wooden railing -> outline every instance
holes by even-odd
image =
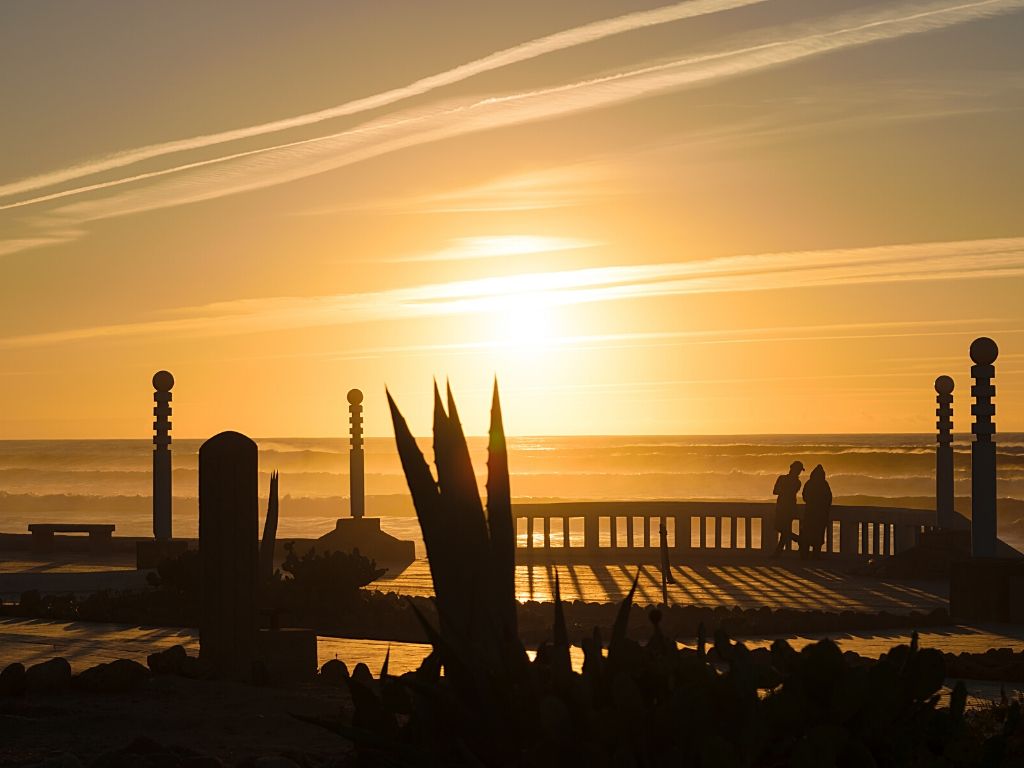
[[[517,503],[512,506],[517,528],[517,558],[522,562],[582,562],[593,560],[631,562],[659,562],[662,526],[673,562],[703,555],[737,555],[774,551],[777,538],[773,525],[774,503],[756,502],[662,501],[630,501],[622,502],[575,502],[544,504]],[[935,511],[898,508],[836,505],[832,511],[832,524],[827,526],[824,553],[847,557],[887,557],[916,544],[921,530],[935,526]],[[799,522],[793,528],[799,533]]]

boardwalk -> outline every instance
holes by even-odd
[[[776,565],[723,565],[677,566],[672,569],[677,582],[669,587],[670,602],[707,607],[726,606],[785,608],[812,610],[906,613],[913,611],[929,611],[947,605],[946,585],[936,582],[911,582],[854,576],[826,568],[806,568],[787,563]],[[563,600],[620,601],[629,590],[636,568],[621,566],[583,566],[566,565],[558,567]],[[517,596],[520,601],[534,600],[543,602],[552,600],[555,566],[517,566]],[[431,595],[432,589],[428,562],[419,559],[399,575],[376,582],[377,589],[411,595]],[[641,566],[637,595],[638,604],[661,603],[660,570],[650,566]]]
[[[828,567],[801,567],[794,556],[763,565],[743,564],[674,566],[675,583],[668,588],[671,602],[709,607],[729,606],[877,612],[904,613],[946,607],[948,600],[946,584],[932,581],[920,582],[854,576]],[[28,589],[59,592],[138,588],[145,586],[145,576],[121,555],[40,559],[25,552],[0,554],[0,598],[12,600]],[[559,565],[563,600],[620,601],[628,591],[637,567],[602,565]],[[419,559],[403,571],[375,582],[375,589],[422,597],[433,594],[428,561]],[[517,596],[520,601],[548,601],[552,600],[555,566],[517,566]],[[637,594],[637,604],[652,604],[661,602],[660,570],[652,566],[640,566],[641,577]]]

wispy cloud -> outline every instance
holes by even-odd
[[[310,113],[231,130],[150,145],[120,152],[103,158],[0,185],[0,197],[21,194],[132,165],[172,154],[196,150],[308,126],[377,109],[454,84],[485,73],[545,55],[636,30],[762,3],[767,0],[685,0],[671,5],[597,21],[528,41],[434,75],[422,78],[407,85]]]
[[[398,257],[386,260],[393,262],[443,262],[505,258],[588,248],[600,245],[597,241],[576,238],[529,235],[494,235],[456,238],[449,247],[429,253]]]
[[[546,307],[710,293],[776,290],[890,282],[908,282],[998,277],[1024,274],[1024,237],[1013,238],[733,256],[674,263],[616,266],[532,273],[370,292],[308,297],[276,297],[240,300],[183,308],[157,319],[0,338],[0,348],[28,347],[77,341],[158,336],[221,336],[382,320],[411,319],[469,314],[513,314],[525,307]]]
[[[941,3],[887,8],[882,12],[852,14],[824,20],[816,31],[790,27],[759,32],[760,40],[744,46],[663,62],[560,86],[477,101],[453,103],[396,113],[335,134],[226,155],[20,200],[0,206],[0,210],[43,203],[132,184],[133,190],[67,204],[49,213],[64,227],[82,222],[201,201],[289,182],[403,149],[479,131],[564,116],[686,87],[744,74],[847,48],[934,30],[1024,8],[1024,0],[977,0],[960,4]]]

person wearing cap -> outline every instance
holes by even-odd
[[[804,470],[803,464],[799,461],[795,461],[790,465],[789,474],[778,476],[772,493],[777,497],[774,519],[774,526],[779,538],[775,552],[776,556],[788,548],[791,542],[799,542],[799,537],[792,532],[792,523],[797,514],[797,495],[801,487],[800,475]]]

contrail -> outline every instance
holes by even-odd
[[[661,63],[565,85],[428,110],[401,113],[334,134],[262,148],[58,192],[0,206],[1,211],[189,171],[188,178],[167,181],[139,190],[57,209],[73,223],[179,205],[272,186],[318,174],[398,150],[471,133],[576,113],[773,67],[846,48],[917,34],[1024,8],[1024,0],[977,0],[953,5],[928,6],[903,15],[883,14],[844,16],[834,21],[832,29]]]
[[[117,153],[97,160],[34,176],[0,186],[0,197],[28,192],[178,152],[188,151],[306,126],[379,108],[453,84],[487,72],[559,51],[640,29],[767,2],[767,0],[686,0],[676,4],[593,22],[529,41],[397,88],[314,112],[252,126],[150,145]]]

